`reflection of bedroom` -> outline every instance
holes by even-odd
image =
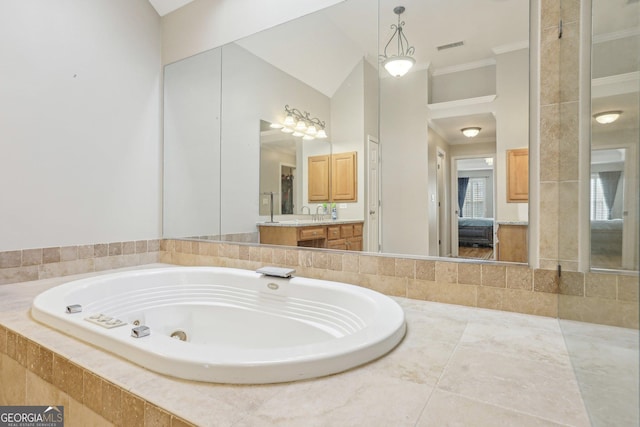
[[[607,268],[619,268],[622,263],[624,212],[624,177],[625,149],[603,149],[592,151],[592,158],[590,188],[591,193],[590,208],[591,240],[591,252],[592,262],[600,267]]]
[[[493,157],[483,158],[457,159],[458,207],[458,256],[465,258],[492,259],[494,242],[494,201],[493,192],[494,184]]]

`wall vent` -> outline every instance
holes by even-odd
[[[439,51],[456,47],[462,46],[464,45],[464,41],[460,41],[456,42],[444,45],[438,46],[437,49]]]

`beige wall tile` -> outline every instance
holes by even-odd
[[[618,299],[624,301],[637,302],[639,299],[639,277],[632,275],[619,275],[618,278]],[[0,345],[0,352],[1,350],[1,343]]]
[[[638,304],[634,302],[619,301],[610,299],[592,297],[590,298],[561,295],[559,301],[559,317],[563,319],[575,320],[606,325],[638,329]]]
[[[359,269],[358,271],[362,274],[377,274],[379,262],[378,257],[362,255],[359,255]]]
[[[16,346],[17,334],[11,330],[7,330],[7,335],[6,354],[11,358],[15,360],[16,358]]]
[[[361,274],[359,278],[359,285],[382,293],[386,295],[405,297],[406,295],[407,283],[407,279],[394,277]]]
[[[122,420],[126,422],[127,427],[144,427],[145,402],[137,396],[126,391],[122,391]]]
[[[108,256],[109,252],[109,245],[107,244],[95,244],[94,247],[94,256],[97,257],[104,257]]]
[[[504,288],[482,286],[477,289],[477,306],[483,308],[498,310],[502,310],[504,303],[505,295],[506,293]]]
[[[395,272],[396,264],[394,258],[386,257],[381,257],[378,261],[378,269],[377,274],[387,276],[395,276]]]
[[[557,293],[558,291],[558,279],[557,272],[553,270],[544,270],[538,269],[534,271],[534,292]]]
[[[228,258],[237,259],[239,258],[239,247],[240,246],[231,244],[224,243],[219,245],[219,256]],[[261,256],[262,258],[262,254],[261,252]]]
[[[478,286],[461,284],[447,283],[416,280],[409,280],[407,286],[407,293],[412,298],[430,301],[469,306],[473,307],[477,305],[477,292]]]
[[[5,405],[26,405],[26,378],[27,370],[17,362],[6,355],[0,355],[2,359],[0,376],[4,381],[0,381],[0,404]],[[7,381],[3,379],[11,379]]]
[[[81,259],[70,261],[41,265],[39,269],[39,279],[43,279],[90,272],[94,271],[95,266],[94,259]]]
[[[540,182],[540,239],[539,243],[540,257],[545,259],[554,260],[558,259],[558,182]]]
[[[559,23],[560,17],[560,2],[557,0],[541,0],[541,28],[557,28]]]
[[[579,115],[578,106],[578,102],[573,101],[561,104],[560,111],[561,123],[560,130],[559,153],[559,179],[565,181],[570,180],[577,181],[579,178],[578,172],[579,160],[579,136],[578,119]]]
[[[313,260],[312,251],[300,250],[298,252],[298,264],[302,267],[306,267],[308,268],[313,266]]]
[[[160,240],[158,239],[147,240],[148,252],[156,252],[160,250]]]
[[[78,247],[76,246],[68,246],[64,247],[60,247],[60,261],[62,262],[66,261],[70,261],[78,259]]]
[[[560,129],[560,108],[558,104],[543,105],[540,109],[540,181],[557,181],[559,178],[559,151]]]
[[[83,373],[83,386],[84,390],[83,403],[90,409],[98,414],[102,414],[102,379],[88,371],[84,370]]]
[[[560,42],[558,38],[558,26],[541,30],[541,43],[540,50],[541,57],[540,64],[541,68],[540,77],[540,105],[546,105],[559,103],[559,90],[560,84],[559,80],[560,60]]]
[[[502,265],[498,265],[482,264],[482,286],[488,286],[502,288],[506,288],[506,266]]]
[[[10,251],[0,252],[0,268],[20,267],[22,263],[22,252],[19,250],[15,251]]]
[[[15,334],[15,349],[14,358],[22,367],[27,367],[27,344],[28,340],[20,334]]]
[[[250,260],[251,258],[251,250],[250,252],[251,247],[249,246],[240,246],[239,249],[239,259],[244,260]]]
[[[617,276],[612,274],[592,273],[587,273],[585,279],[585,295],[588,297],[592,297],[612,299],[616,299]]]
[[[108,254],[110,256],[115,256],[122,255],[122,242],[111,242],[113,243],[109,243]],[[184,244],[190,246],[192,242],[181,242]]]
[[[560,45],[560,101],[565,102],[578,101],[579,97],[579,61],[580,59],[579,54],[580,50],[579,41],[579,24],[576,22],[563,22],[563,34]]]
[[[83,369],[67,359],[54,354],[53,361],[53,372],[52,381],[53,385],[79,401],[83,401]]]
[[[140,240],[135,242],[135,252],[138,253],[144,253],[148,251],[147,248],[147,241],[145,240]]]
[[[441,283],[457,283],[457,263],[449,262],[445,262],[435,261],[435,281]]]
[[[261,259],[261,251],[259,246],[252,246],[250,249],[250,260],[253,261],[258,261],[258,263]]]
[[[51,248],[44,248],[43,251],[43,263],[47,263],[58,262],[60,261],[60,248],[58,247],[53,247]]]
[[[134,241],[127,241],[122,243],[122,250],[124,255],[132,254],[136,253],[136,242]]]
[[[299,265],[299,259],[298,250],[294,250],[288,249],[286,251],[286,265],[294,267]]]
[[[343,254],[343,271],[348,272],[356,272],[356,274],[359,270],[359,255],[355,254],[352,254],[347,253]]]
[[[342,271],[343,267],[343,254],[341,253],[332,253],[328,255],[328,259],[329,269],[336,271]]]
[[[269,247],[261,247],[261,257],[260,261],[263,263],[267,264],[271,264],[273,261],[273,249]],[[229,258],[238,258],[238,256],[232,256]]]
[[[585,277],[584,273],[579,272],[563,271],[561,276],[559,279],[559,293],[565,295],[584,296],[584,289]]]
[[[531,291],[533,290],[533,286],[532,271],[530,268],[523,266],[507,266],[506,271],[506,282],[507,288],[515,289],[519,289]]]
[[[192,424],[182,419],[172,415],[171,420],[171,427],[191,427],[195,425],[193,424]]]
[[[1,324],[0,327],[0,355],[2,354],[6,354],[7,350],[7,330]]]
[[[312,259],[313,265],[311,265],[315,268],[322,269],[327,269],[328,267],[328,256],[327,252],[312,252]]]
[[[0,269],[0,285],[14,283],[30,281],[34,280],[38,280],[38,268],[37,264],[32,266],[11,268],[6,268]]]
[[[481,284],[481,264],[461,263],[458,266],[458,283],[464,284],[479,285]]]
[[[416,260],[416,279],[423,280],[431,281],[435,281],[435,261],[423,260]]]
[[[102,410],[100,414],[106,419],[111,422],[118,425],[122,425],[122,403],[121,399],[122,391],[119,387],[107,381],[102,381]]]
[[[402,277],[412,279],[414,279],[416,275],[416,261],[411,259],[407,259],[395,258],[395,277]]]
[[[43,257],[43,252],[42,247],[38,249],[30,249],[22,251],[22,266],[38,265],[42,263]],[[91,251],[93,252],[93,246]],[[1,254],[0,257],[1,259]],[[1,265],[1,260],[0,263]]]
[[[277,265],[286,265],[286,250],[282,248],[273,248],[273,258],[272,262]]]
[[[145,427],[170,427],[171,423],[171,416],[166,412],[162,410],[156,406],[145,402],[144,413],[144,423]]]
[[[576,221],[576,214],[579,210],[579,182],[559,182],[559,202],[558,245],[558,253],[559,259],[570,261],[577,261],[578,257],[578,221]]]
[[[558,311],[558,295],[550,293],[534,292],[516,289],[506,289],[503,301],[502,310],[551,317],[557,317]]]
[[[26,372],[26,404],[31,405],[41,405],[64,406],[66,410],[69,406],[69,396],[65,393],[42,379],[32,372]]]
[[[69,398],[69,406],[65,408],[65,424],[69,426],[80,426],[103,427],[109,427],[114,425],[101,416],[73,398]],[[131,424],[127,423],[127,427]]]

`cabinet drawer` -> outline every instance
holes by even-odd
[[[338,239],[340,238],[340,227],[338,226],[329,226],[328,228],[327,226],[328,238],[329,240]]]
[[[304,240],[325,239],[326,237],[326,227],[306,227],[304,228],[300,228],[298,234],[298,240],[300,241]]]
[[[362,237],[353,237],[349,239],[346,239],[346,249],[352,251],[362,251],[363,241],[362,242]]]
[[[356,236],[362,236],[363,234],[363,224],[361,223],[359,224],[354,224],[353,227],[353,235]]]
[[[345,239],[334,239],[336,240],[331,240],[327,241],[327,249],[346,250],[347,248],[347,243]]]
[[[354,235],[353,224],[348,224],[346,225],[342,225],[340,226],[341,236],[343,238],[348,238],[353,236]]]

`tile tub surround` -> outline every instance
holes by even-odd
[[[538,426],[590,426],[557,319],[415,300],[397,297],[407,316],[408,334],[398,347],[385,357],[347,372],[313,380],[284,384],[253,386],[220,385],[179,380],[154,373],[33,321],[27,313],[33,297],[44,290],[66,281],[99,274],[93,273],[69,278],[55,278],[0,287],[0,405],[7,396],[28,396],[33,389],[41,404],[61,396],[68,418],[85,417],[68,425],[89,425],[85,422],[101,414],[105,416],[120,402],[120,411],[114,410],[115,424],[125,424],[130,410],[145,417],[146,425],[170,425],[261,426],[365,425],[377,426],[439,426],[449,424],[483,426],[507,425]],[[628,375],[616,370],[618,353],[607,351],[605,360],[590,334],[594,325],[572,322],[574,345],[584,346],[584,363],[596,364],[601,375]],[[637,364],[637,345],[634,349],[627,338],[636,331],[598,325],[598,339],[613,349],[623,340],[629,352],[624,354],[625,361]],[[637,403],[637,389],[627,380],[612,414],[600,414],[613,421],[634,419],[635,414],[625,403]],[[50,383],[63,391],[46,391]]]
[[[266,265],[294,268],[299,276],[344,282],[367,287],[388,295],[429,301],[555,317],[560,313],[564,318],[638,329],[638,275],[564,272],[560,281],[555,270],[532,269],[525,265],[506,263],[481,263],[463,260],[450,261],[418,259],[385,255],[362,254],[290,247],[165,239],[161,243],[161,262],[182,265],[207,265],[232,267],[253,270]]]
[[[23,282],[56,277],[148,264],[157,262],[159,258],[160,239],[144,240],[58,247],[54,247],[5,251],[0,252],[0,285],[11,283]]]

